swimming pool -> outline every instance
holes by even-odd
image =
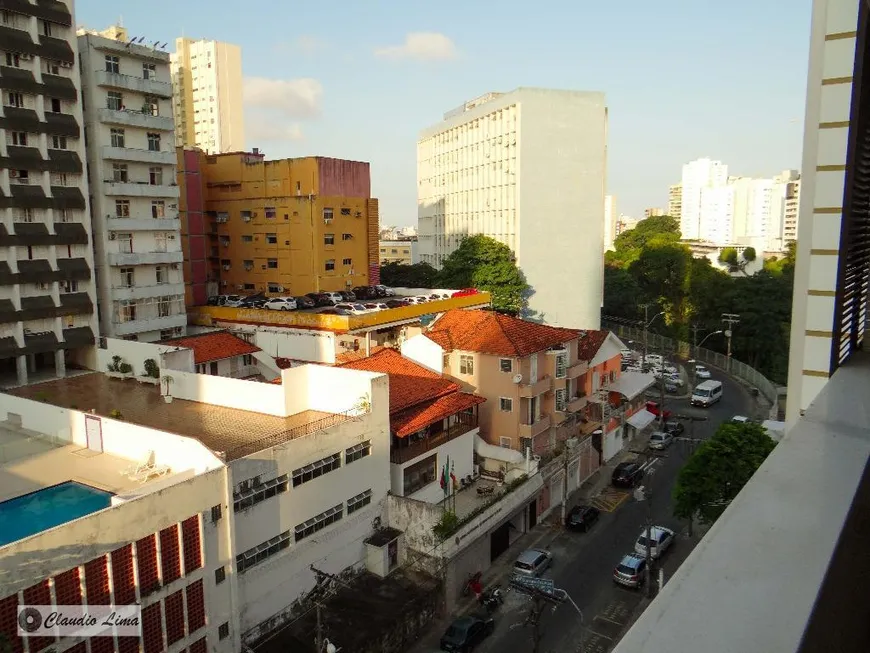
[[[110,506],[113,494],[75,481],[70,481],[46,488],[0,503],[0,546],[16,541],[103,509]]]

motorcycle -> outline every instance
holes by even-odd
[[[499,585],[494,585],[494,586],[481,593],[478,600],[481,605],[490,613],[493,613],[504,601],[504,593]]]

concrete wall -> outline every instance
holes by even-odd
[[[281,417],[286,417],[307,409],[290,410],[285,399],[285,387],[253,381],[171,370],[161,370],[161,389],[167,387],[163,379],[167,377],[172,379],[168,386],[168,394],[175,398],[182,399],[242,410],[250,410],[255,407],[258,412]]]
[[[194,372],[194,359],[193,350],[172,346],[110,338],[104,338],[106,349],[97,347],[94,351],[95,358],[91,360],[94,370],[101,372],[107,371],[107,366],[113,362],[113,356],[119,356],[133,367],[133,371],[136,376],[145,376],[144,361],[153,358],[159,367],[183,371]]]
[[[283,358],[329,364],[335,364],[336,338],[333,332],[304,329],[278,329],[256,328],[255,333],[254,343],[264,351],[277,358]]]
[[[405,340],[401,345],[401,351],[402,355],[439,374],[444,373],[444,351],[439,345],[421,333]]]

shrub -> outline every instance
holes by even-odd
[[[445,511],[437,523],[432,528],[434,534],[440,540],[444,540],[456,531],[460,524],[459,519],[455,513],[451,511]]]
[[[130,374],[133,370],[132,366],[128,363],[124,362],[119,365],[118,370],[120,373],[125,374]]]
[[[159,367],[154,359],[149,358],[144,361],[145,376],[153,378],[159,378],[160,374]]]
[[[120,372],[120,367],[122,363],[122,359],[119,355],[112,356],[112,363],[107,364],[108,371],[113,372]]]
[[[119,420],[123,419],[123,416],[120,410],[116,409],[114,409],[109,413],[109,417]]]

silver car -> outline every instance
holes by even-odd
[[[669,432],[657,431],[650,434],[649,445],[649,449],[663,450],[670,446],[673,441],[673,435]]]
[[[540,549],[528,549],[518,556],[514,566],[514,573],[520,575],[535,577],[541,575],[550,565],[552,561],[552,554],[548,551]]]

